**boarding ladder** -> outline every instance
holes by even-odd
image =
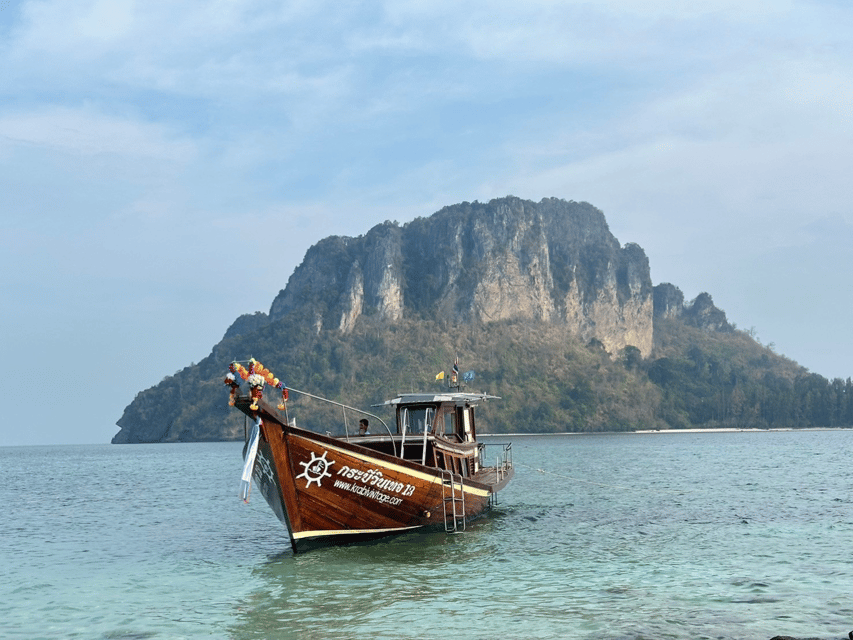
[[[465,530],[466,523],[465,512],[465,502],[463,480],[462,474],[455,474],[449,470],[442,469],[443,506],[445,529],[447,533],[453,533]]]

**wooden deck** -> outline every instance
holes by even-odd
[[[512,467],[499,469],[495,467],[489,467],[485,468],[481,468],[479,472],[472,476],[470,479],[476,482],[489,486],[496,492],[505,486],[513,476],[513,471]]]

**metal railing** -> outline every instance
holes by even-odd
[[[394,441],[394,435],[388,426],[382,418],[372,413],[319,396],[290,387],[287,388],[289,392],[297,393],[302,395],[308,397],[340,407],[345,410],[350,410],[360,414],[374,418],[382,424],[390,437],[394,455],[397,456],[396,445]],[[348,430],[345,425],[345,436],[347,441],[349,441],[349,435]],[[404,456],[402,446],[400,452],[400,457]]]
[[[495,468],[498,480],[503,479],[507,471],[513,467],[512,454],[512,443],[489,443],[479,442],[480,463],[481,467],[485,467],[487,456],[487,446],[492,448],[499,447],[500,449],[496,456],[496,461]]]

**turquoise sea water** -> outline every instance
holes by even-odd
[[[853,628],[853,431],[792,432],[512,437],[517,476],[500,498],[499,508],[461,534],[410,534],[378,542],[292,555],[283,529],[256,491],[247,506],[238,499],[241,443],[0,448],[2,515],[0,522],[0,638],[166,639],[189,638],[257,639],[394,638],[766,639],[778,634],[840,640]]]

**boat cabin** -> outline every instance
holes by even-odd
[[[403,394],[378,406],[395,407],[395,429],[384,424],[371,427],[371,435],[346,437],[353,443],[428,466],[447,470],[464,477],[472,477],[480,471],[482,446],[476,441],[476,427],[474,407],[485,400],[498,398],[494,396],[456,392],[437,394]]]

